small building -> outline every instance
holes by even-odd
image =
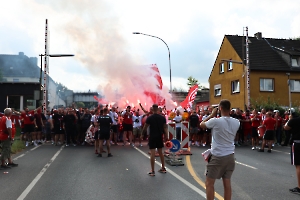
[[[288,79],[290,78],[291,101],[293,106],[299,105],[300,93],[300,40],[286,39],[264,38],[260,32],[253,37],[249,37],[249,67],[250,71],[249,75],[250,95],[251,104],[271,100],[276,102],[282,106],[289,106],[289,92]],[[248,102],[247,85],[246,60],[245,37],[236,35],[225,35],[221,45],[209,78],[210,90],[210,105],[218,104],[221,99],[230,99],[233,108],[239,108],[244,109]]]

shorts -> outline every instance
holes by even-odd
[[[99,133],[99,140],[109,140],[110,138],[110,133],[109,132],[107,133]]]
[[[164,147],[164,145],[162,137],[160,138],[151,138],[151,137],[150,135],[148,143],[149,147],[149,149],[153,149],[157,148],[159,149]]]
[[[97,140],[99,139],[99,131],[96,131],[94,134],[94,139]]]
[[[40,126],[36,127],[35,128],[36,133],[37,132],[41,132],[42,131],[42,127]]]
[[[192,134],[197,134],[199,130],[198,127],[191,127],[190,132]]]
[[[118,125],[113,125],[112,124],[111,129],[113,133],[117,133],[118,131]]]
[[[2,149],[1,156],[1,160],[5,160],[9,158],[10,158],[11,148],[11,141],[10,139],[6,139],[6,140],[1,141]]]
[[[64,129],[58,128],[54,128],[54,133],[57,134],[65,134]]]
[[[258,137],[259,136],[258,133],[257,127],[252,127],[252,138]]]
[[[133,131],[133,125],[131,124],[123,124],[123,131]]]
[[[136,136],[138,135],[139,137],[142,133],[142,128],[140,127],[136,127],[134,128],[133,129],[133,135]]]
[[[25,124],[24,127],[24,133],[30,133],[34,132],[35,127],[34,124]]]
[[[291,147],[291,164],[294,165],[300,165],[300,143],[293,143]]]
[[[234,154],[230,154],[230,155],[219,157],[212,155],[206,167],[206,176],[213,179],[219,179],[221,178],[226,179],[230,179],[235,168],[235,159]]]
[[[266,140],[274,140],[274,130],[266,130],[266,131],[263,136],[263,139]]]

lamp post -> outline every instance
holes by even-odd
[[[290,73],[286,73],[286,74],[288,77],[288,81],[287,82],[288,86],[289,98],[289,109],[291,109],[291,95],[290,82]]]
[[[168,51],[169,55],[168,54],[169,58],[169,65],[170,79],[170,93],[172,93],[172,86],[171,71],[171,64],[170,55],[170,51],[168,46],[166,42],[162,39],[156,36],[154,36],[138,32],[133,32],[133,34],[139,34],[152,37],[159,39],[167,46]]]

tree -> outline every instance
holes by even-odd
[[[199,84],[198,81],[198,80],[191,76],[190,76],[186,79],[188,80],[187,85],[190,87],[195,86],[193,85],[198,84],[198,90],[200,90],[204,88],[204,87]]]
[[[78,108],[82,107],[80,108],[85,108],[85,104],[82,102],[76,102],[76,107]]]

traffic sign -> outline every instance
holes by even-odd
[[[176,139],[172,139],[171,141],[173,144],[172,148],[170,150],[171,152],[175,152],[174,153],[179,151],[181,147],[180,142],[180,141]]]

